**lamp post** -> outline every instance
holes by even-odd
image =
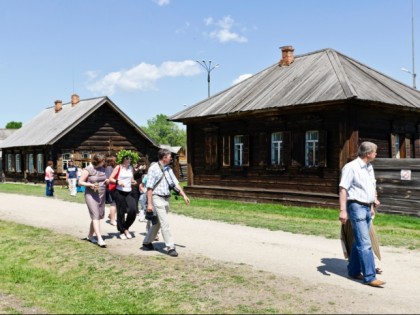
[[[210,74],[212,70],[220,66],[219,64],[214,65],[216,66],[211,66],[211,59],[207,64],[205,60],[200,61],[196,60],[196,62],[200,64],[207,72],[208,90],[208,98],[210,98]]]
[[[413,88],[416,89],[416,80],[415,65],[415,61],[414,56],[415,52],[414,45],[414,0],[412,0],[412,71],[410,71],[404,68],[401,68],[401,70],[406,72],[412,75],[413,79]]]

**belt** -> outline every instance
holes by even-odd
[[[164,198],[168,198],[171,196],[169,195],[162,195],[154,194],[154,196],[158,196]]]
[[[361,202],[357,200],[348,200],[349,203],[353,203],[353,202],[364,206],[371,207],[373,203],[369,203]]]

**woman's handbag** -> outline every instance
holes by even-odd
[[[115,183],[109,183],[108,186],[108,190],[111,191],[115,191],[117,186],[117,184]],[[121,166],[118,166],[118,170],[116,176],[116,178],[114,179],[118,180],[118,176],[120,171]]]

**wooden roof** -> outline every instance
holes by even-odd
[[[15,132],[8,137],[0,144],[0,148],[48,145],[52,145],[65,135],[76,126],[81,123],[84,119],[101,107],[107,104],[117,112],[128,124],[132,126],[146,139],[153,145],[157,147],[158,145],[136,124],[125,114],[107,97],[96,98],[81,100],[74,106],[70,102],[62,105],[62,109],[56,114],[54,105],[45,109]]]
[[[184,122],[194,118],[198,118],[225,115],[231,115],[251,111],[272,109],[293,106],[297,106],[327,102],[337,102],[350,99],[355,99],[376,102],[398,106],[420,109],[420,92],[332,49],[325,49],[302,55],[295,56],[293,64],[280,67],[277,63],[241,82],[170,117],[172,121]]]

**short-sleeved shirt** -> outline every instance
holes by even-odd
[[[347,200],[356,200],[360,202],[367,203],[374,203],[376,196],[376,182],[373,167],[370,163],[365,163],[360,157],[348,163],[343,167],[342,172],[341,180],[339,186],[347,190]]]
[[[146,187],[152,189],[154,195],[165,196],[170,196],[169,182],[175,185],[179,183],[172,170],[169,166],[162,167],[160,163],[158,162],[152,164],[149,168],[147,175],[147,182]],[[166,179],[162,177],[164,175]]]
[[[77,166],[73,165],[74,166],[68,166],[66,172],[68,173],[68,177],[69,179],[76,178],[77,178],[77,174],[78,170]]]

